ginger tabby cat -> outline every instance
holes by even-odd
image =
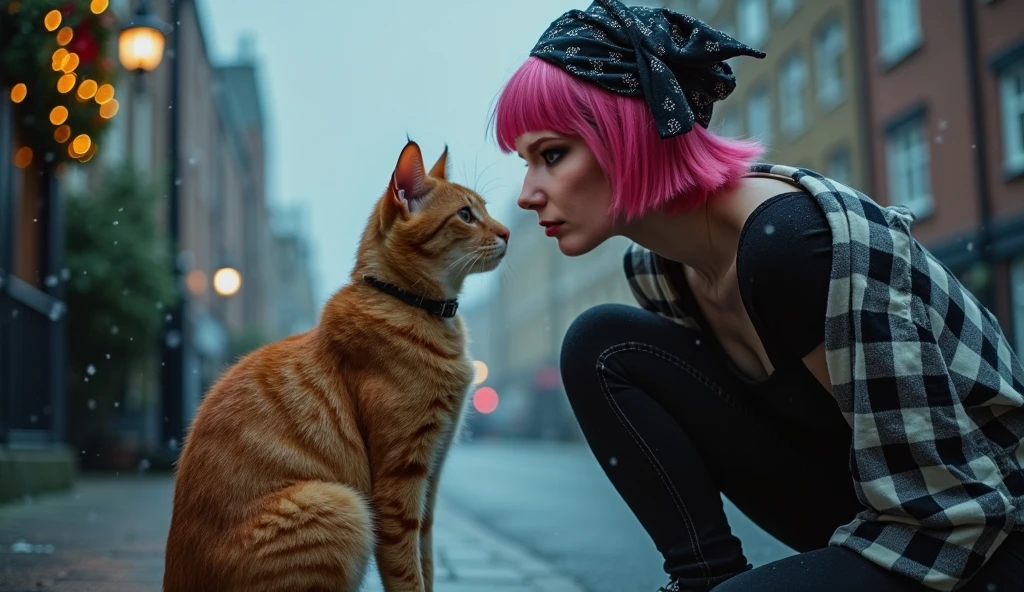
[[[447,149],[426,175],[418,146],[410,140],[402,151],[390,183],[371,216],[363,234],[351,280],[328,301],[316,328],[264,347],[239,360],[214,385],[198,409],[177,466],[172,520],[166,551],[165,592],[353,592],[359,588],[373,553],[387,592],[428,592],[433,589],[432,520],[442,465],[459,425],[464,400],[473,376],[463,323],[443,301],[456,298],[467,275],[496,269],[506,251],[510,231],[488,215],[483,199],[469,188],[446,181]],[[375,280],[437,302],[438,310],[428,312],[429,302],[406,302]]]

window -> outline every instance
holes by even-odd
[[[739,0],[737,8],[738,31],[739,35],[738,40],[756,49],[763,45],[767,39],[769,23],[766,4],[766,0]]]
[[[766,145],[770,144],[772,137],[771,97],[766,86],[751,92],[747,102],[747,122],[749,135],[755,139]]]
[[[922,40],[919,0],[876,0],[879,37],[879,52],[883,60],[890,65],[899,61],[919,46]]]
[[[795,52],[783,60],[780,72],[779,95],[780,129],[787,135],[791,137],[797,136],[805,130],[807,124],[806,109],[804,101],[807,84],[807,68],[803,55]]]
[[[845,49],[845,34],[842,24],[838,18],[832,18],[820,27],[815,37],[816,94],[818,104],[826,109],[833,107],[843,100],[845,94],[845,87],[842,74],[843,68],[843,56]]]
[[[773,16],[777,22],[783,22],[789,19],[799,6],[799,0],[773,0]]]
[[[735,138],[742,136],[743,132],[742,125],[739,115],[735,109],[730,108],[722,111],[718,119],[718,134],[724,137]]]
[[[1015,64],[1002,72],[999,78],[1002,118],[1002,130],[1004,153],[1003,161],[1004,171],[1009,175],[1024,173],[1024,60],[1020,60]]]
[[[886,155],[887,161],[889,197],[892,203],[908,206],[918,217],[924,217],[931,213],[934,207],[930,184],[930,160],[924,114],[919,114],[890,128],[886,135]]]
[[[844,147],[835,150],[829,155],[826,164],[825,176],[845,185],[850,186],[852,181],[850,152],[848,148]]]

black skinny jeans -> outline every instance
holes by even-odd
[[[664,557],[666,572],[680,583],[682,590],[726,592],[874,592],[925,591],[924,587],[880,567],[843,548],[826,546],[835,529],[851,520],[860,509],[849,470],[850,432],[833,401],[823,405],[822,391],[787,393],[785,404],[764,400],[759,391],[742,382],[709,338],[634,306],[603,304],[587,311],[572,324],[563,343],[561,364],[564,386],[577,419],[596,459]],[[763,529],[800,554],[751,570],[738,539],[731,533],[721,501],[721,493]],[[1024,537],[1015,532],[962,592],[1024,591]],[[827,412],[830,404],[839,420]]]

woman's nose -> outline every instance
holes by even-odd
[[[517,201],[517,205],[524,210],[530,210],[540,208],[544,203],[545,199],[543,193],[530,183],[524,182],[523,188]]]

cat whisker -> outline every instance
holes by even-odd
[[[476,179],[474,184],[476,187],[479,183],[480,177],[486,173],[488,169],[490,169],[493,165],[494,167],[495,162],[493,162],[489,165],[482,171],[476,177]]]

